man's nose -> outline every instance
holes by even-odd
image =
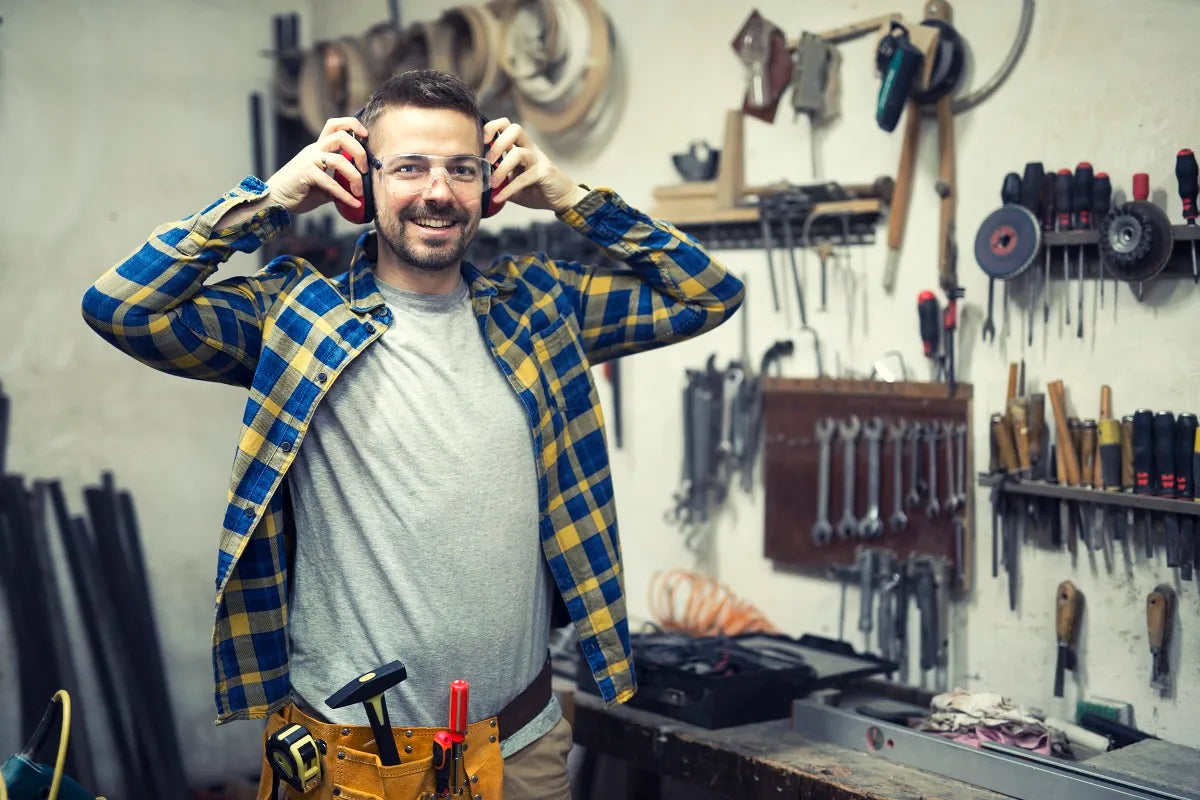
[[[432,167],[430,174],[430,181],[423,195],[428,198],[443,199],[452,199],[454,196],[450,184],[448,174],[444,167]]]

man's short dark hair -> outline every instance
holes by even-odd
[[[393,108],[413,107],[431,109],[445,109],[459,111],[474,120],[480,120],[480,114],[474,93],[468,85],[456,75],[432,69],[420,69],[394,74],[376,87],[371,95],[361,115],[361,121],[369,130],[384,111]]]

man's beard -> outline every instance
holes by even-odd
[[[478,226],[478,221],[467,212],[447,204],[425,202],[419,205],[409,206],[396,217],[377,218],[376,230],[385,245],[396,255],[400,262],[422,272],[436,273],[458,265]],[[459,224],[456,239],[430,246],[421,241],[421,234],[413,230],[405,223],[421,217],[431,217],[450,221]]]

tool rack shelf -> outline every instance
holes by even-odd
[[[837,246],[874,244],[877,225],[887,205],[880,199],[855,199],[815,204],[808,210],[799,209],[789,215],[795,247],[799,249],[806,246],[802,233],[809,218],[814,219],[808,231],[807,245],[810,249],[825,240]],[[667,220],[708,247],[723,249],[764,249],[762,226],[757,206],[727,209],[694,215],[667,215]],[[778,212],[768,219],[772,247],[777,250],[783,246],[784,238],[783,220]]]
[[[1172,252],[1167,264],[1155,279],[1166,277],[1174,277],[1179,278],[1192,275],[1191,252],[1193,242],[1200,251],[1200,225],[1194,226],[1179,224],[1172,225],[1173,235],[1173,243]],[[1099,231],[1095,229],[1062,231],[1046,231],[1042,233],[1043,253],[1046,247],[1053,248],[1087,247],[1098,248],[1099,242]],[[1093,276],[1102,265],[1094,259],[1085,259],[1084,268],[1085,277]],[[1051,280],[1064,280],[1060,264],[1052,261]],[[1068,278],[1074,281],[1077,277],[1077,262],[1072,254]],[[1106,277],[1113,276],[1105,270]]]
[[[1001,485],[1004,491],[1015,494],[1045,497],[1054,499],[1123,507],[1155,512],[1191,515],[1200,517],[1200,502],[1184,499],[1177,499],[1121,492],[1110,492],[1092,488],[1068,486],[1040,480],[1019,478],[1002,474],[978,473],[977,482],[979,486],[988,488]]]

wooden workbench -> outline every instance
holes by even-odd
[[[808,740],[790,730],[787,719],[711,730],[624,705],[606,709],[599,697],[577,690],[567,704],[573,705],[574,739],[579,745],[623,761],[641,770],[703,786],[712,793],[733,798],[802,798],[806,800],[1004,800],[1004,796],[860,752]]]

